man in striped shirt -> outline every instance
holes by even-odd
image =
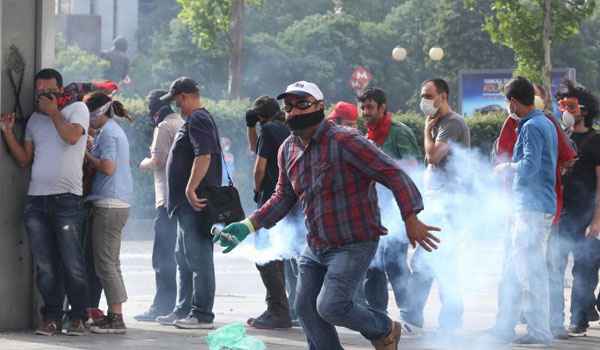
[[[311,350],[338,350],[342,348],[334,326],[342,326],[358,331],[373,343],[377,350],[396,349],[400,336],[400,325],[383,313],[353,302],[353,297],[377,249],[379,237],[388,232],[381,224],[374,182],[382,183],[392,191],[402,214],[410,241],[414,246],[417,242],[428,250],[435,249],[438,239],[429,232],[440,229],[424,225],[416,216],[423,208],[421,195],[411,179],[396,165],[395,161],[354,130],[337,126],[329,121],[324,121],[324,96],[315,84],[302,81],[290,85],[278,98],[285,100],[286,122],[293,133],[280,147],[278,157],[280,173],[275,193],[265,204],[244,221],[230,225],[222,231],[230,235],[216,237],[228,253],[250,233],[262,227],[270,228],[285,216],[298,200],[303,208],[308,232],[308,246],[298,261],[299,277],[295,307],[306,335]]]

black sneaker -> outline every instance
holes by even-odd
[[[568,329],[568,334],[573,337],[582,337],[587,336],[587,327],[582,326],[578,326],[571,325]]]
[[[513,344],[518,345],[524,345],[528,347],[550,347],[552,342],[550,340],[546,340],[532,336],[532,335],[527,334],[513,341]]]
[[[122,314],[115,314],[109,313],[104,319],[100,321],[95,323],[90,329],[92,333],[101,334],[125,334],[127,329],[123,320]]]
[[[284,317],[280,317],[268,311],[266,311],[257,318],[252,318],[248,319],[247,324],[253,328],[262,329],[287,329],[292,328],[292,322],[288,314]]]
[[[591,310],[588,311],[588,321],[591,322],[599,321],[600,320],[600,316],[595,307],[596,306],[592,306]]]

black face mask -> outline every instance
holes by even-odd
[[[290,130],[295,131],[305,129],[312,126],[319,124],[325,117],[324,110],[319,110],[317,111],[305,114],[297,115],[291,118],[286,118],[286,123]]]

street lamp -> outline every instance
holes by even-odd
[[[395,47],[392,52],[392,58],[396,61],[402,61],[406,59],[407,55],[407,51],[405,48],[401,47]]]
[[[429,51],[429,57],[434,61],[440,61],[444,56],[444,52],[442,48],[436,47],[432,47]]]

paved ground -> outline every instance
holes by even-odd
[[[125,241],[123,247],[122,258],[123,268],[130,299],[125,305],[126,322],[129,328],[127,335],[117,336],[90,335],[82,337],[72,337],[60,336],[50,338],[37,336],[27,333],[0,333],[0,350],[27,350],[40,349],[49,350],[92,349],[112,350],[125,349],[208,349],[204,339],[208,331],[185,331],[150,323],[140,323],[133,320],[132,316],[143,311],[150,304],[154,290],[153,273],[150,267],[151,241]],[[433,291],[426,312],[426,328],[428,336],[418,339],[403,339],[400,349],[503,349],[511,347],[495,347],[481,340],[481,332],[492,325],[495,312],[497,270],[479,282],[477,288],[465,290],[465,331],[452,341],[436,339],[431,331],[435,326],[439,305],[437,291]],[[242,257],[226,257],[218,253],[216,257],[217,281],[217,296],[215,304],[216,320],[217,326],[237,321],[243,321],[262,312],[264,305],[264,291],[253,265]],[[257,336],[265,342],[268,349],[283,350],[307,349],[304,337],[300,329],[294,329],[289,331],[258,331],[248,330],[249,334]],[[588,337],[558,342],[552,346],[556,349],[600,349],[600,325],[596,324],[590,332]],[[352,350],[373,349],[359,334],[341,328],[340,335],[345,349]],[[397,309],[390,308],[391,315],[398,315]],[[487,256],[498,254],[498,250],[492,250]],[[477,262],[473,260],[472,265],[477,267]],[[394,304],[392,296],[390,305]]]

